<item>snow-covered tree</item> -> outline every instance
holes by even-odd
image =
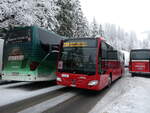
[[[130,51],[130,50],[135,48],[139,48],[139,42],[137,38],[136,33],[134,31],[128,32],[126,32],[121,28],[120,27],[113,24],[108,24],[108,23],[104,25],[104,35],[106,39],[111,45],[117,49],[122,50]]]
[[[57,26],[56,31],[57,33],[63,36],[72,37],[73,35],[73,20],[72,22],[73,18],[73,14],[72,16],[73,11],[73,7],[72,0],[58,0],[57,5],[60,9],[57,15],[56,14],[57,21],[58,19],[59,26]]]
[[[104,25],[104,35],[106,40],[112,45],[117,48],[118,48],[118,44],[116,35],[117,33],[116,25],[112,24],[108,24],[108,23]]]
[[[83,15],[82,9],[81,8],[80,1],[78,0],[58,0],[57,4],[60,9],[59,12],[56,17],[59,23],[59,25],[56,30],[58,34],[69,37],[75,37],[73,38],[83,37],[87,37],[89,34],[89,30],[88,23],[86,19]]]
[[[77,38],[80,37],[78,38],[83,37],[81,38],[85,37],[88,37],[89,35],[89,31],[88,20],[87,22],[86,17],[83,16],[83,13],[81,8],[80,1],[78,0],[73,0],[73,2],[72,2],[74,7],[73,8],[73,37]]]
[[[56,7],[55,2],[55,0],[1,0],[0,3],[0,27],[8,27],[10,25],[36,25],[47,28],[48,29],[53,30],[57,24],[58,24],[56,19],[55,16],[57,13],[57,11],[58,7]]]
[[[95,18],[93,18],[93,22],[92,22],[89,27],[89,23],[86,18],[87,17],[84,17],[79,0],[0,0],[0,28],[4,28],[9,26],[12,25],[12,26],[17,25],[35,25],[43,27],[47,29],[52,30],[61,35],[74,38],[87,37],[93,37],[100,36],[104,35],[105,39],[112,45],[116,48],[118,49],[129,50],[135,48],[137,48],[139,44],[137,44],[138,42],[135,32],[126,32],[121,28],[118,26],[114,24],[108,24],[100,25],[97,23]],[[143,40],[143,45],[144,49],[145,47],[150,45],[148,40],[150,39],[150,38]],[[5,32],[2,30],[0,30],[0,36],[2,36]]]
[[[145,49],[150,49],[150,41],[149,43],[150,37],[150,32],[148,30],[147,34],[147,38],[145,38],[142,42],[142,48]]]
[[[104,33],[102,25],[100,23],[98,33],[100,36],[104,36]]]
[[[93,20],[90,27],[91,27],[91,34],[90,32],[91,37],[97,37],[95,36],[99,35],[99,26],[95,18],[93,18]]]

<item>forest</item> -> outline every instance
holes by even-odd
[[[0,27],[1,29],[6,28],[10,26],[25,26],[36,25],[54,32],[60,35],[71,38],[83,38],[90,37],[94,38],[100,36],[104,36],[107,41],[108,42],[113,46],[118,49],[129,51],[132,49],[137,48],[145,48],[149,46],[149,42],[147,40],[149,39],[146,39],[142,41],[138,40],[136,33],[137,32],[131,31],[126,31],[120,26],[113,24],[109,23],[101,24],[97,23],[97,21],[93,16],[93,21],[89,22],[85,16],[84,16],[81,5],[80,0],[1,0],[0,3]]]

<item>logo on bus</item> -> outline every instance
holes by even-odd
[[[24,59],[24,55],[22,55],[22,51],[18,48],[14,48],[11,52],[8,58],[9,61],[16,60],[23,60]]]

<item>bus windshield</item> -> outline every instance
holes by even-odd
[[[31,40],[31,29],[29,28],[15,28],[11,30],[8,32],[7,38],[7,42],[10,43],[17,43],[26,42],[30,42]]]
[[[132,51],[131,54],[131,59],[134,60],[150,60],[150,51],[146,50],[142,50],[138,51]]]
[[[61,72],[64,72],[80,74],[93,75],[95,74],[96,70],[96,40],[92,40],[90,41],[94,44],[92,44],[90,42],[87,42],[86,41],[86,45],[85,47],[85,43],[84,43],[80,41],[80,43],[75,42],[71,42],[71,44],[69,43],[64,43],[66,44],[63,48],[61,53],[60,60],[58,60],[62,63],[62,67],[60,69],[58,66],[58,70]],[[89,45],[88,43],[89,43],[90,43]]]

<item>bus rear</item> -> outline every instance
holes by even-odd
[[[131,76],[135,76],[137,74],[150,74],[150,50],[148,49],[139,49],[135,50],[131,50],[130,55],[129,70],[129,72],[133,75]]]
[[[48,31],[36,26],[32,26],[26,27],[28,26],[24,27],[15,27],[9,30],[7,34],[5,43],[4,44],[4,56],[3,60],[4,62],[2,78],[4,80],[8,80],[27,81],[46,81],[55,80],[56,78],[55,71],[56,73],[56,68],[58,51],[60,43],[63,38],[63,37],[60,36],[52,32]],[[54,53],[53,49],[54,50],[56,51]]]
[[[63,38],[51,32],[45,30],[41,28],[34,26],[32,26],[28,27],[16,27],[12,29],[9,30],[6,37],[7,38],[4,45],[4,60],[3,58],[4,64],[2,78],[4,80],[8,80],[27,81],[44,81],[55,80],[56,78],[55,71],[56,73],[57,53],[50,53],[54,47],[58,49],[60,42]]]
[[[32,28],[30,27],[17,27],[10,29],[7,33],[6,39],[4,45],[4,49],[3,66],[3,70],[2,79],[5,80],[17,80],[24,81],[26,78],[26,76],[30,76],[30,75],[34,74],[34,73],[30,71],[30,67],[31,59],[33,53],[33,49],[32,40],[33,42],[32,36],[33,36],[32,32]],[[29,80],[33,78],[29,77]]]

